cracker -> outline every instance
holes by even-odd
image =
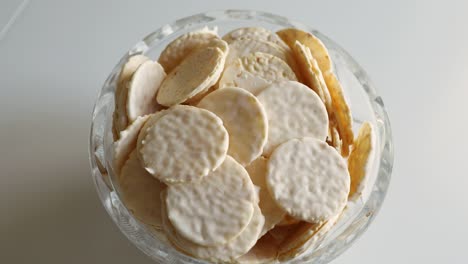
[[[295,74],[289,66],[285,61],[273,55],[265,53],[260,52],[256,52],[249,55],[240,58],[241,63],[244,69],[252,74],[257,75],[271,82],[283,80],[288,80],[297,81]]]
[[[165,185],[151,175],[142,167],[140,162],[138,159],[136,150],[133,150],[122,169],[119,179],[119,183],[122,199],[127,209],[129,209],[137,219],[144,223],[160,229],[162,227],[161,208],[161,201],[160,194],[161,190],[165,188]]]
[[[298,41],[297,40],[292,48],[295,56],[298,63],[301,74],[304,79],[305,84],[315,91],[319,96],[325,105],[329,114],[332,112],[331,100],[330,95],[325,82],[323,75],[318,66],[317,62],[312,55],[310,49]]]
[[[245,254],[255,245],[261,231],[264,221],[264,219],[258,206],[254,205],[254,212],[251,220],[242,233],[227,243],[222,245],[218,245],[210,247],[201,246],[185,239],[177,233],[169,220],[163,216],[163,222],[168,238],[176,248],[194,257],[216,263],[223,262],[234,262],[236,259]]]
[[[182,103],[195,96],[206,91],[217,82],[223,70],[226,56],[219,48],[204,48],[193,52],[180,64],[172,71],[168,75],[161,85],[161,86],[157,95],[157,102],[165,106],[170,106]]]
[[[269,126],[268,141],[264,148],[263,155],[269,156],[278,145],[292,138],[313,137],[324,141],[328,132],[328,115],[324,105],[318,96],[308,87],[300,83],[293,81],[283,81],[272,84],[260,93],[257,97],[264,107],[266,111],[269,121]]]
[[[335,75],[331,73],[325,76],[325,81],[329,90],[332,102],[333,112],[336,121],[337,127],[341,140],[342,140],[341,153],[344,157],[348,156],[350,147],[353,143],[354,137],[352,127],[352,118],[350,109],[347,103],[343,93],[342,88],[338,80]]]
[[[254,247],[247,253],[236,260],[235,263],[244,264],[256,264],[277,263],[276,258],[279,244],[276,240],[272,235],[267,233],[262,237],[258,240]]]
[[[291,259],[305,252],[310,249],[315,249],[326,235],[335,225],[338,221],[342,215],[342,213],[340,213],[325,222],[321,224],[310,224],[306,223],[288,238],[279,248],[278,259],[282,261],[286,261]]]
[[[212,113],[206,110],[190,106],[185,106],[179,105],[167,110],[162,117],[144,131],[142,131],[141,140],[138,151],[142,162],[146,170],[154,176],[167,184],[183,182],[199,179],[215,169],[224,161],[228,148],[228,143],[229,137],[221,119]]]
[[[140,55],[136,55],[128,58],[128,60],[123,66],[118,79],[116,88],[115,93],[115,108],[113,116],[113,127],[114,139],[118,139],[118,133],[126,128],[129,122],[128,121],[126,109],[127,95],[128,95],[127,88],[128,83],[134,73],[140,65],[149,60],[146,56]]]
[[[180,36],[166,46],[166,48],[162,51],[158,61],[164,68],[167,73],[171,72],[175,68],[187,57],[193,52],[199,49],[210,47],[217,47],[226,53],[227,49],[227,43],[219,38],[216,32],[216,30],[212,30],[208,28],[204,28],[204,29],[192,32],[189,32]]]
[[[243,28],[239,28],[231,31],[224,35],[223,38],[229,44],[237,40],[242,39],[253,39],[271,42],[283,48],[288,48],[288,46],[280,39],[278,35],[264,28],[258,27],[245,27]]]
[[[282,259],[287,255],[293,250],[303,245],[322,227],[324,223],[316,223],[300,222],[297,226],[292,232],[287,235],[280,245],[278,251],[279,254]]]
[[[288,28],[276,32],[279,37],[292,49],[296,41],[298,41],[303,44],[310,49],[313,56],[317,61],[318,65],[320,69],[324,75],[332,71],[332,63],[327,49],[320,39],[308,32],[303,31],[299,29],[293,28]]]
[[[163,80],[166,76],[163,68],[159,63],[151,61],[146,61],[136,70],[131,79],[128,86],[128,92],[126,104],[126,109],[128,120],[132,123],[137,117],[153,113],[161,109],[161,106],[156,103],[156,94]]]
[[[266,181],[267,167],[267,159],[263,157],[259,157],[248,166],[246,168],[249,174],[252,181],[256,186],[260,187],[259,200],[259,206],[265,218],[265,223],[261,235],[265,234],[277,224],[282,221],[286,214],[286,212],[277,205],[275,200],[271,196],[268,190]]]
[[[238,161],[241,165],[247,165],[259,156],[260,156],[266,143],[268,130],[268,120],[264,109],[256,97],[250,93],[242,89],[236,88],[227,88],[214,91],[205,97],[199,102],[198,107],[208,110],[220,117],[229,135],[229,145],[228,154]]]
[[[119,138],[113,145],[113,164],[115,173],[119,177],[121,169],[125,162],[128,158],[131,152],[136,148],[137,140],[138,135],[142,127],[147,120],[149,116],[142,116],[144,117],[139,117],[129,126],[124,130],[120,132]]]
[[[213,246],[226,243],[234,238],[241,233],[250,221],[253,213],[253,203],[256,198],[256,194],[253,184],[244,168],[231,157],[227,156],[223,164],[216,170],[211,173],[200,181],[169,186],[166,201],[168,216],[172,224],[178,233],[186,239],[203,246]]]
[[[325,142],[312,138],[303,138],[301,139],[292,139],[281,145],[273,152],[268,162],[268,168],[267,183],[271,194],[280,207],[284,209],[288,214],[297,219],[312,223],[316,223],[328,220],[343,210],[347,202],[350,186],[350,178],[347,168],[346,162],[333,147],[328,146]]]
[[[361,127],[358,134],[348,159],[348,168],[351,179],[351,184],[349,196],[351,200],[352,200],[360,196],[365,186],[366,182],[366,170],[370,155],[375,146],[373,128],[369,122],[365,122]]]
[[[228,55],[226,59],[226,65],[230,65],[232,63],[237,59],[248,55],[252,53],[259,52],[270,54],[275,56],[287,62],[288,56],[287,51],[274,43],[262,40],[254,39],[239,39],[229,44],[229,50]]]
[[[245,70],[242,66],[240,59],[237,59],[235,62],[226,67],[218,84],[219,88],[230,87],[236,87],[244,89],[255,95],[256,95],[268,86],[271,82],[266,80],[259,76],[251,73]]]

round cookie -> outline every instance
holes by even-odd
[[[134,150],[123,167],[119,181],[120,190],[124,204],[133,214],[138,219],[144,223],[152,226],[156,228],[162,228],[161,207],[161,202],[160,193],[165,187],[165,185],[151,175],[142,167],[137,155],[136,150]]]
[[[202,246],[185,239],[177,233],[167,217],[163,217],[163,224],[169,240],[178,248],[182,251],[197,258],[198,258],[216,263],[234,262],[236,259],[245,254],[255,245],[260,233],[264,222],[264,218],[260,211],[259,207],[255,204],[253,214],[251,220],[243,232],[229,242],[225,244],[208,247]]]
[[[325,106],[316,93],[306,86],[298,82],[292,81],[280,81],[272,84],[260,93],[257,97],[264,107],[266,111],[269,121],[268,141],[264,148],[263,155],[269,156],[278,145],[292,138],[313,137],[322,140],[326,139],[328,132],[328,115]]]
[[[206,27],[202,29],[197,31],[187,33],[180,36],[166,46],[166,48],[162,51],[158,61],[164,68],[167,73],[171,72],[178,65],[195,50],[208,47],[217,47],[226,52],[227,50],[227,43],[219,38],[215,30],[210,29]]]
[[[223,38],[227,43],[231,43],[237,40],[242,39],[253,39],[271,42],[279,46],[285,48],[289,47],[280,39],[278,35],[264,28],[260,27],[245,27],[243,28],[239,28],[231,31],[224,35]]]
[[[222,120],[214,114],[206,110],[190,106],[179,105],[166,110],[163,116],[142,131],[141,140],[138,144],[139,156],[143,165],[148,172],[160,180],[168,184],[184,182],[199,179],[217,168],[225,159],[228,148],[229,135],[223,125]]]
[[[292,48],[292,49],[296,58],[297,63],[300,70],[305,83],[308,86],[316,92],[324,103],[328,112],[331,113],[333,109],[331,105],[331,98],[323,76],[318,66],[317,62],[312,55],[310,49],[301,43],[297,41]]]
[[[131,152],[136,148],[138,135],[141,129],[147,120],[148,120],[149,116],[143,116],[137,118],[133,123],[124,130],[120,132],[119,139],[113,143],[113,162],[114,170],[118,178],[120,175],[120,171],[122,167],[128,158]]]
[[[127,59],[129,60],[124,64],[120,73],[115,92],[115,108],[113,116],[113,128],[114,138],[117,139],[118,137],[118,133],[126,128],[129,122],[127,116],[126,105],[128,92],[127,91],[127,86],[132,76],[139,66],[150,59],[145,56],[141,55],[135,55]]]
[[[317,60],[320,70],[325,74],[332,71],[332,63],[327,49],[320,39],[308,32],[306,32],[296,28],[289,28],[278,31],[277,34],[288,46],[292,48],[295,44],[296,40],[302,43],[309,48],[314,58]]]
[[[238,58],[240,58],[256,52],[261,52],[273,55],[285,61],[288,61],[288,54],[286,50],[275,44],[271,42],[266,41],[257,39],[239,39],[229,44],[229,50],[228,55],[226,59],[226,65],[230,65],[232,63]]]
[[[126,111],[129,122],[133,122],[137,117],[153,113],[161,109],[161,106],[156,103],[156,96],[157,92],[163,80],[166,76],[163,68],[159,63],[151,61],[146,61],[136,70],[131,79],[128,86],[128,91],[126,105]]]
[[[166,202],[168,217],[174,227],[180,235],[186,239],[203,246],[213,246],[226,243],[234,238],[241,233],[250,221],[253,213],[253,204],[256,199],[256,192],[253,184],[246,170],[228,155],[222,165],[217,169],[199,181],[173,185],[168,187]]]
[[[228,154],[238,161],[241,165],[247,165],[259,156],[262,152],[267,139],[268,129],[268,120],[264,109],[256,97],[250,93],[242,89],[230,88],[219,89],[211,93],[202,99],[197,106],[210,111],[220,117],[229,135],[229,145]]]
[[[185,102],[199,94],[205,92],[217,82],[224,68],[226,54],[218,48],[214,48],[205,48],[194,51],[173,70],[168,75],[161,85],[156,98],[158,103],[165,106],[171,106]]]
[[[286,212],[282,208],[277,205],[275,200],[271,196],[268,190],[266,181],[267,169],[267,164],[268,160],[264,157],[260,157],[253,162],[245,168],[249,174],[252,181],[256,186],[260,187],[259,200],[259,206],[265,218],[265,223],[261,235],[265,234],[267,232],[284,219]]]
[[[219,87],[221,88],[231,86],[239,87],[249,91],[255,95],[259,93],[267,85],[258,85],[258,81],[252,80],[249,82],[245,80],[251,75],[252,75],[259,79],[264,80],[266,84],[283,80],[290,80],[297,81],[296,75],[287,63],[283,60],[270,54],[260,52],[256,52],[240,58],[226,68],[219,82]]]
[[[346,162],[335,149],[324,142],[313,138],[303,138],[301,139],[292,139],[280,145],[273,153],[268,162],[267,184],[273,198],[288,214],[297,219],[312,223],[317,223],[328,220],[342,211],[346,204],[350,188],[350,177],[347,168]]]

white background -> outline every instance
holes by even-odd
[[[10,27],[5,27],[23,0],[0,0],[0,65],[0,167],[2,171],[0,181],[0,263],[152,263],[121,235],[101,206],[91,181],[87,153],[87,142],[91,113],[95,97],[110,70],[125,51],[139,39],[163,24],[178,18],[207,10],[231,8],[264,10],[292,18],[315,27],[345,47],[369,73],[383,98],[393,126],[395,149],[395,165],[390,189],[382,210],[369,229],[357,243],[334,262],[339,264],[404,263],[468,263],[468,153],[468,110],[468,2],[463,0],[441,1],[273,1],[238,0],[234,1],[101,1],[29,1]]]

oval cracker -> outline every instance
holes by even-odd
[[[142,162],[146,170],[154,176],[167,184],[190,181],[205,176],[211,171],[217,168],[225,159],[228,148],[228,143],[229,137],[227,132],[222,123],[221,119],[207,110],[189,106],[178,105],[166,110],[162,117],[161,117],[144,131],[142,131],[141,140],[138,151]]]
[[[212,112],[221,118],[226,129],[229,134],[229,145],[228,154],[243,165],[247,165],[259,156],[262,152],[267,139],[268,127],[268,120],[264,109],[256,97],[250,93],[242,89],[236,88],[225,88],[214,91],[201,100],[197,106]]]
[[[119,178],[120,191],[122,195],[122,199],[126,207],[132,212],[135,217],[144,223],[159,229],[162,227],[161,208],[161,202],[160,193],[165,187],[165,185],[151,175],[142,167],[137,155],[136,150],[133,150],[122,169],[121,175]]]
[[[339,154],[335,149],[324,142],[313,138],[304,138],[300,139],[292,139],[281,145],[273,152],[268,162],[268,168],[267,183],[271,194],[280,207],[284,209],[288,214],[297,219],[312,223],[316,223],[327,220],[342,211],[346,205],[350,187],[350,178],[345,160]]]
[[[182,103],[195,96],[206,91],[218,81],[224,67],[226,55],[218,48],[206,48],[204,49],[200,49],[192,53],[179,65],[172,71],[168,75],[161,85],[161,86],[157,95],[157,102],[165,106],[171,106]]]
[[[328,115],[324,105],[318,96],[308,87],[300,83],[293,81],[283,81],[272,84],[260,93],[257,97],[264,107],[266,111],[269,121],[268,140],[263,152],[264,156],[269,156],[278,145],[292,138],[313,137],[322,140],[326,139],[328,132]]]

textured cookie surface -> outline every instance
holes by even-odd
[[[283,80],[290,80],[297,81],[296,75],[287,63],[283,60],[270,54],[260,52],[256,52],[240,58],[239,58],[226,68],[219,82],[219,87],[222,88],[228,86],[233,86],[243,88],[254,94],[258,94],[266,85],[260,86],[254,81],[252,83],[246,82],[247,76],[252,75],[265,81],[265,83],[270,83]]]
[[[218,84],[219,88],[230,87],[236,87],[244,89],[255,95],[256,95],[268,86],[271,82],[257,75],[251,73],[244,69],[241,63],[241,59],[236,59],[233,63],[226,67],[222,75]]]
[[[156,228],[162,228],[161,207],[161,200],[160,196],[161,190],[165,187],[163,183],[156,179],[143,168],[137,156],[136,150],[134,150],[123,167],[120,177],[119,176],[120,189],[125,206],[133,213],[135,217],[144,223],[152,226]]]
[[[351,180],[351,185],[349,197],[355,199],[360,195],[365,186],[366,182],[366,170],[368,166],[369,160],[370,155],[375,146],[375,141],[372,127],[370,123],[366,121],[361,127],[350,154],[348,160],[348,169],[350,174]]]
[[[224,68],[226,55],[221,49],[212,47],[197,50],[193,52],[172,71],[168,75],[161,85],[161,86],[157,95],[157,102],[162,105],[166,106],[170,106],[182,103],[195,96],[206,91],[217,82]]]
[[[226,243],[241,233],[250,221],[253,213],[253,203],[256,199],[256,192],[247,172],[242,166],[229,156],[227,156],[223,164],[200,181],[174,185],[168,188],[166,203],[169,218],[172,224],[179,234],[185,238],[191,241],[204,246],[212,246]]]
[[[283,81],[272,84],[260,93],[257,97],[265,109],[269,120],[269,130],[267,143],[264,148],[263,154],[269,156],[274,149],[280,144],[292,138],[313,137],[324,141],[328,133],[328,115],[324,105],[318,96],[308,87],[300,83],[293,81]]]
[[[228,148],[228,143],[229,137],[227,132],[222,123],[221,119],[207,110],[189,106],[185,106],[179,105],[165,111],[164,115],[157,120],[154,124],[145,129],[145,134],[139,144],[139,154],[142,162],[146,170],[157,178],[168,184],[182,182],[199,179],[218,167],[225,159]]]
[[[125,130],[120,132],[119,140],[114,143],[114,151],[113,162],[115,172],[118,177],[120,175],[120,171],[125,162],[129,157],[130,153],[136,148],[137,140],[138,135],[142,127],[148,119],[148,116],[142,116],[144,117],[139,117],[129,126]]]
[[[259,52],[270,54],[275,56],[287,62],[287,52],[282,48],[274,43],[262,40],[254,39],[239,39],[229,44],[229,50],[228,55],[226,59],[226,65],[230,65],[232,63],[237,59],[248,55],[252,53]]]
[[[133,122],[137,117],[153,113],[161,109],[161,106],[156,103],[156,94],[163,80],[166,76],[163,68],[158,62],[146,61],[135,71],[128,86],[128,92],[126,106],[127,117],[130,122]]]
[[[242,28],[239,28],[231,31],[222,37],[227,43],[231,43],[237,40],[242,39],[253,39],[271,42],[283,48],[287,48],[287,45],[280,39],[278,35],[264,28],[258,27],[246,27]]]
[[[129,122],[127,117],[126,106],[128,91],[128,83],[134,73],[140,65],[149,60],[146,56],[140,55],[136,55],[129,58],[122,68],[117,84],[115,94],[115,109],[113,117],[113,129],[115,138],[118,138],[118,133],[126,128]]]
[[[219,39],[215,30],[204,28],[204,29],[184,34],[177,38],[169,44],[162,52],[158,60],[160,64],[164,67],[165,71],[168,73],[174,69],[178,65],[195,50],[208,47],[217,46],[223,49],[222,46],[228,46],[226,43],[223,45],[223,41]]]
[[[268,127],[268,120],[264,109],[256,97],[250,93],[242,89],[236,88],[223,88],[215,91],[205,97],[199,102],[198,107],[206,109],[212,112],[216,115],[221,118],[225,127],[229,134],[229,145],[228,154],[243,165],[247,165],[259,156],[262,152],[267,139]]]
[[[265,223],[261,235],[265,234],[265,233],[271,229],[277,224],[282,221],[286,214],[286,212],[276,204],[276,202],[271,196],[268,190],[266,181],[267,167],[267,159],[260,157],[246,167],[252,181],[256,186],[260,187],[259,200],[259,206],[265,218]]]
[[[350,178],[345,161],[333,147],[328,146],[325,142],[312,138],[303,138],[301,139],[293,139],[279,146],[273,153],[268,162],[268,174],[266,178],[269,190],[275,200],[287,213],[295,218],[308,222],[315,223],[327,220],[341,212],[346,205],[350,187]]]
[[[260,233],[264,222],[264,218],[261,213],[259,207],[255,205],[251,221],[249,223],[242,233],[227,243],[222,245],[218,245],[210,247],[201,246],[190,241],[180,236],[176,231],[167,217],[163,217],[163,223],[169,240],[182,251],[188,254],[201,259],[217,263],[222,262],[232,262],[239,257],[245,254],[255,245]]]

